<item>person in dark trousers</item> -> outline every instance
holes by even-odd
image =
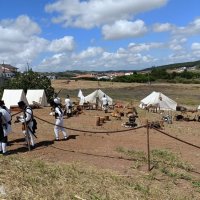
[[[18,103],[19,109],[20,107],[23,111],[23,115],[18,118],[18,119],[21,123],[25,125],[22,131],[25,134],[29,134],[30,138],[31,148],[34,148],[35,147],[35,143],[33,137],[34,133],[33,128],[33,113],[32,109],[29,106],[28,107],[24,101],[19,101]]]

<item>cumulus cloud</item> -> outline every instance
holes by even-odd
[[[103,48],[99,47],[88,47],[87,49],[83,51],[79,54],[76,56],[76,58],[81,59],[90,58],[95,57],[99,55],[103,52]]]
[[[85,1],[77,0],[58,0],[54,3],[46,4],[45,8],[46,12],[53,13],[58,13],[58,16],[53,18],[52,21],[55,23],[60,23],[66,26],[71,26],[85,28],[92,28],[96,26],[100,26],[105,24],[114,23],[115,21],[129,19],[135,15],[142,12],[158,8],[166,4],[168,0],[150,0],[152,1],[146,0],[114,0],[116,1],[110,0],[89,0]]]
[[[153,25],[153,31],[156,32],[162,32],[171,31],[172,30],[174,26],[173,25],[169,23],[165,23],[161,24],[159,23],[157,23]]]
[[[107,51],[100,47],[89,47],[79,53],[71,52],[73,53],[56,54],[43,60],[39,66],[45,71],[46,70],[50,69],[53,71],[63,71],[73,69],[77,69],[98,70],[96,71],[103,70],[117,70],[125,68],[134,69],[138,69],[145,65],[148,67],[153,65],[151,64],[158,60],[153,56],[145,53],[146,49],[157,48],[161,48],[162,45],[158,43],[146,44],[135,44],[131,43],[126,47],[117,49],[116,51],[112,52]],[[140,52],[136,51],[133,51],[134,46],[145,46],[145,45],[149,47],[144,49],[144,51],[140,50]],[[52,68],[48,67],[52,65]]]
[[[39,57],[41,53],[50,53],[48,52],[61,53],[75,50],[74,49],[75,45],[74,37],[70,36],[64,36],[63,38],[57,39],[50,41],[41,37],[40,36],[41,30],[39,25],[35,22],[31,20],[28,16],[23,15],[18,17],[15,20],[13,19],[0,20],[0,60],[18,67],[20,71],[24,69],[28,60],[30,63],[34,61]],[[63,60],[63,57],[60,57],[60,60]]]
[[[22,64],[27,62],[27,60],[32,60],[41,52],[45,49],[48,42],[47,40],[39,37],[38,35],[40,34],[41,30],[38,24],[31,20],[28,16],[23,15],[18,17],[14,20],[15,19],[9,19],[1,20],[0,23],[0,60],[3,60],[8,63],[13,64],[18,67],[18,65],[21,66]]]
[[[200,50],[200,43],[192,43],[191,48],[193,50]]]
[[[172,34],[178,36],[182,37],[184,36],[188,36],[199,35],[200,33],[200,18],[197,18],[194,20],[186,26],[184,27],[177,27],[173,29]]]
[[[56,39],[52,41],[51,42],[48,49],[50,50],[48,51],[56,52],[71,51],[73,51],[75,47],[75,44],[74,37],[70,36],[66,36],[60,39]]]
[[[152,49],[160,48],[164,46],[164,44],[162,43],[141,43],[139,44],[131,43],[128,45],[128,49],[132,52],[139,53],[139,52],[148,51]]]
[[[141,20],[137,20],[133,22],[125,20],[118,20],[120,21],[116,21],[114,24],[110,25],[104,25],[102,28],[102,34],[103,34],[105,39],[116,39],[132,37],[138,37],[144,35],[147,31],[147,29],[144,22]]]

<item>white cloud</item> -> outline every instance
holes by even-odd
[[[0,21],[0,27],[5,28],[6,26],[6,30],[14,31],[26,36],[34,35],[35,34],[39,34],[41,31],[40,26],[39,28],[38,24],[31,20],[28,16],[24,15],[22,15],[18,17],[17,16],[16,20],[11,19],[7,19]],[[19,35],[14,35],[14,37],[17,37]]]
[[[104,25],[102,28],[102,32],[104,36],[105,39],[116,39],[132,37],[138,37],[143,35],[147,32],[147,28],[145,27],[145,23],[141,20],[137,20],[133,22],[124,20],[118,20],[120,21],[116,21],[113,25]]]
[[[38,24],[31,20],[28,16],[23,15],[18,17],[17,16],[16,20],[11,19],[1,20],[0,23],[0,60],[4,60],[6,63],[10,63],[18,67],[20,67],[23,63],[25,66],[27,61],[32,60],[41,52],[45,49],[48,44],[48,41],[42,38],[38,37],[38,35],[41,31],[41,30]]]
[[[104,50],[100,47],[88,47],[87,49],[83,51],[75,57],[79,59],[91,58],[96,56],[101,55],[101,54],[103,51]]]
[[[179,37],[188,36],[199,35],[200,33],[200,18],[196,18],[196,19],[186,26],[184,27],[178,27],[173,30],[172,33],[178,37],[179,35]]]
[[[144,51],[148,51],[152,49],[160,48],[164,46],[164,44],[160,43],[141,43],[139,44],[131,43],[128,45],[128,49],[132,52],[135,52],[136,53]]]
[[[66,36],[60,39],[58,39],[51,41],[51,42],[49,46],[49,51],[56,52],[71,51],[73,51],[75,46],[75,42],[73,37],[71,36]]]
[[[43,60],[39,66],[42,67],[38,70],[43,70],[43,71],[51,69],[53,71],[63,71],[73,69],[99,70],[108,70],[113,69],[117,70],[125,68],[134,69],[138,69],[145,66],[147,67],[152,66],[152,63],[156,62],[158,58],[155,58],[151,55],[145,53],[146,49],[140,51],[140,53],[133,51],[133,44],[129,44],[126,48],[119,48],[114,52],[110,52],[106,51],[100,47],[89,47],[78,54],[74,52],[70,53],[56,54],[50,57]],[[146,44],[148,47],[148,49],[153,48],[159,48],[163,45],[151,43],[153,44]],[[145,44],[135,44],[135,46],[145,46]]]
[[[161,24],[159,23],[157,23],[153,25],[153,31],[156,32],[164,32],[172,30],[172,29],[174,26],[173,25],[169,23],[165,23]]]
[[[192,43],[191,48],[193,50],[200,50],[200,43]]]
[[[66,36],[62,38],[50,41],[39,36],[41,30],[38,24],[30,19],[28,16],[23,15],[18,17],[15,20],[13,19],[0,20],[0,60],[18,67],[20,71],[25,69],[27,62],[31,63],[38,59],[41,53],[47,53],[51,52],[60,53],[66,52],[74,50],[75,42],[73,36]],[[61,56],[59,60],[64,60]],[[54,62],[51,63],[54,64]],[[51,66],[50,62],[49,63]]]
[[[52,13],[54,12],[58,13],[58,16],[53,18],[53,23],[61,23],[65,26],[72,26],[86,28],[91,28],[97,26],[99,26],[110,23],[114,23],[115,21],[129,19],[135,15],[142,12],[158,8],[165,5],[168,0],[128,0],[114,0],[116,1],[110,0],[90,0],[86,1],[74,0],[57,0],[56,2],[51,4],[47,4],[45,8],[46,12]]]

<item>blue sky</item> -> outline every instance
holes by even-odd
[[[28,64],[34,71],[49,72],[57,72],[69,70],[93,70],[97,71],[106,70],[136,70],[167,64],[200,60],[200,0],[91,0],[0,0],[0,63],[10,64],[19,68],[19,71],[24,71]]]

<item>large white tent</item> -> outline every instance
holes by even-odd
[[[27,92],[26,97],[29,104],[29,105],[33,105],[34,103],[35,102],[44,107],[44,106],[48,106],[47,99],[44,89],[31,89],[27,90]]]
[[[161,110],[176,110],[177,104],[177,103],[168,97],[163,94],[164,93],[158,92],[153,91],[152,93],[143,99],[142,98],[141,103],[139,107],[142,108],[143,108],[144,105],[147,106],[151,104],[152,105],[158,105],[158,108],[159,106]]]
[[[2,99],[4,102],[6,107],[10,109],[10,107],[18,107],[18,103],[19,101],[23,101],[28,105],[29,105],[27,99],[23,90],[21,89],[4,89],[4,90],[3,94]]]
[[[88,102],[94,104],[98,101],[101,102],[103,96],[106,95],[106,96],[108,100],[108,104],[111,105],[113,104],[113,99],[104,93],[102,90],[98,89],[99,90],[96,90],[90,94],[86,96],[82,99],[81,98],[80,104],[82,103],[81,101],[84,101],[85,103]]]

